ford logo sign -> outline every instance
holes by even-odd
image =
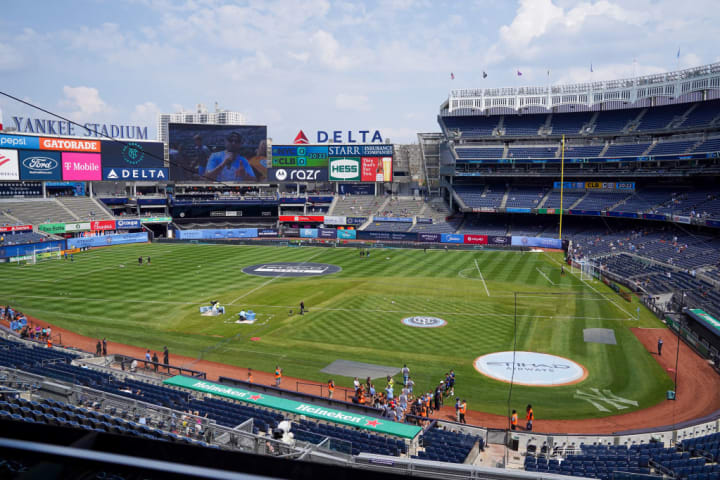
[[[36,156],[34,157],[29,157],[23,160],[22,165],[28,169],[37,170],[50,171],[55,169],[58,167],[58,163],[54,158]]]

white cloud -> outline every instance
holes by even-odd
[[[84,86],[73,87],[65,86],[63,88],[64,97],[60,103],[62,107],[68,109],[70,118],[75,121],[81,123],[97,118],[99,114],[111,113],[111,109],[104,100],[101,99],[98,89]]]
[[[270,69],[272,66],[270,59],[262,52],[255,52],[254,55],[245,57],[240,60],[233,59],[228,62],[225,62],[221,67],[221,72],[227,77],[236,81],[248,78],[256,74]]]
[[[311,44],[314,48],[318,59],[321,63],[333,69],[341,70],[349,68],[353,62],[349,56],[341,54],[342,50],[340,45],[333,35],[333,34],[324,30],[318,30],[311,36]]]
[[[130,118],[133,124],[152,126],[156,125],[158,116],[161,112],[160,107],[153,102],[149,101],[136,105],[133,111],[130,115]]]
[[[361,95],[354,95],[341,93],[336,95],[335,104],[338,109],[356,111],[367,111],[371,109],[367,96]]]
[[[23,57],[17,49],[11,45],[0,42],[0,71],[11,71],[20,68],[23,64]]]

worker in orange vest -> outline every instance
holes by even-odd
[[[460,423],[467,423],[465,419],[465,414],[467,410],[467,405],[466,400],[463,400],[460,406]]]
[[[335,388],[335,384],[333,380],[331,379],[329,380],[328,381],[328,398],[332,399],[333,397],[334,392]]]
[[[365,402],[365,393],[364,389],[361,385],[357,392],[358,398],[358,403],[360,404],[364,404]]]
[[[527,423],[526,428],[528,431],[532,431],[532,426],[534,419],[534,413],[531,404],[528,404],[526,408],[526,413],[527,411],[526,417]]]
[[[276,366],[275,373],[275,379],[276,387],[279,387],[281,382],[282,376],[282,369],[278,366]]]
[[[516,430],[517,428],[518,417],[517,412],[516,410],[512,410],[512,414],[510,419],[511,423],[511,430]]]
[[[252,383],[254,382],[253,377],[253,376],[252,372],[250,368],[248,368],[247,381],[247,382]]]

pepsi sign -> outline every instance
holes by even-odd
[[[62,180],[61,157],[61,153],[52,151],[26,150],[19,150],[20,176],[21,180]]]

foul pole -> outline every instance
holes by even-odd
[[[562,137],[561,148],[561,183],[560,209],[559,230],[559,239],[562,240],[562,228],[563,210],[564,180],[564,161],[565,141],[565,137],[564,133]]]

